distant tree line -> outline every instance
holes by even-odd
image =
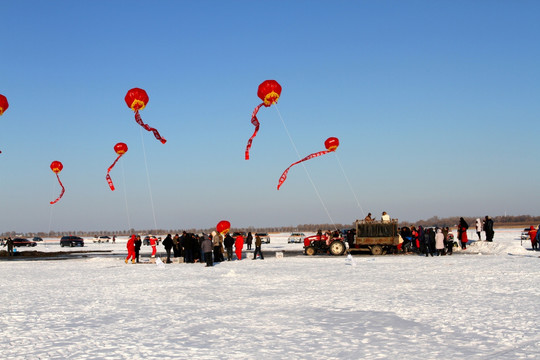
[[[160,229],[141,229],[137,230],[132,228],[128,230],[71,231],[65,231],[35,232],[24,233],[13,231],[5,232],[0,235],[2,237],[14,237],[18,236],[31,237],[37,236],[42,237],[59,237],[67,235],[74,235],[84,237],[104,236],[105,235],[128,236],[132,234],[153,234],[157,235],[168,234],[180,234],[184,231],[191,233],[210,233],[216,229],[212,228]],[[239,231],[242,232],[315,232],[319,229],[323,230],[331,230],[338,229],[342,230],[352,228],[352,224],[301,224],[294,226],[268,227],[255,227],[231,228],[231,232]],[[501,226],[536,225],[540,224],[540,216],[523,215],[511,216],[492,216],[495,226]],[[442,218],[435,216],[425,220],[419,220],[415,222],[399,222],[400,226],[413,226],[453,227],[460,221],[458,216]],[[464,217],[470,227],[474,226],[476,218],[484,219],[484,216],[470,217]]]

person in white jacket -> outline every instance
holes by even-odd
[[[481,241],[482,223],[482,222],[478,217],[475,222],[475,224],[476,232],[478,236],[478,240]]]
[[[437,231],[435,237],[435,246],[437,254],[437,256],[440,256],[445,254],[444,250],[445,246],[444,241],[444,234],[443,234],[441,229],[437,229]]]

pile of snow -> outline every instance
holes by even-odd
[[[504,242],[500,243],[496,242],[478,241],[470,243],[464,253],[476,253],[486,255],[527,255],[532,253],[526,249],[518,243],[512,242]]]

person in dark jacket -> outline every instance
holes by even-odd
[[[467,230],[469,226],[462,216],[459,221],[458,228],[458,239],[460,240],[462,249],[465,250],[468,242]]]
[[[180,257],[179,244],[179,242],[180,238],[178,234],[174,234],[176,235],[172,238],[173,242],[173,255],[175,258]]]
[[[261,260],[265,259],[261,250],[262,241],[259,235],[256,235],[255,238],[255,249],[253,259],[254,261],[259,253]]]
[[[170,256],[171,258],[171,249],[172,249],[174,244],[172,239],[171,234],[168,234],[162,243],[165,249],[167,254],[167,258],[166,263],[171,263]]]
[[[252,245],[253,237],[251,232],[248,232],[248,234],[246,238],[247,250],[251,250],[252,249]]]
[[[136,262],[139,263],[139,256],[141,245],[142,245],[142,241],[140,235],[137,235],[136,238],[134,245],[135,254]]]
[[[213,262],[212,255],[213,247],[212,240],[208,237],[204,236],[204,237],[201,243],[201,249],[204,255],[204,258],[206,262],[206,267],[208,267],[213,266]]]
[[[494,233],[494,226],[493,221],[489,216],[485,216],[483,227],[486,234],[486,241],[492,242],[493,241]]]
[[[224,244],[227,254],[227,261],[231,261],[232,259],[233,250],[234,240],[230,234],[228,232],[224,240]]]
[[[14,243],[12,238],[10,237],[9,236],[4,245],[4,247],[8,246],[7,247],[8,256],[13,256],[14,254]]]

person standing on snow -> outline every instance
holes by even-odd
[[[219,234],[215,231],[212,231],[212,240],[214,256],[214,262],[218,262],[222,261],[221,256],[222,255],[221,250],[221,240],[220,238],[221,234]]]
[[[491,242],[493,241],[494,233],[494,226],[493,221],[489,216],[485,216],[484,225],[484,230],[486,234],[486,241]]]
[[[231,261],[232,259],[232,252],[233,252],[232,248],[234,244],[234,240],[228,232],[224,240],[224,244],[227,254],[227,261]]]
[[[538,249],[537,234],[538,230],[534,228],[535,227],[531,225],[530,227],[529,234],[532,247],[532,250],[536,250]]]
[[[435,247],[437,254],[437,256],[440,256],[445,255],[444,248],[445,250],[445,245],[444,241],[445,237],[441,229],[437,229],[437,231],[435,237]]]
[[[208,237],[204,236],[202,241],[201,244],[201,250],[204,255],[204,258],[206,263],[206,267],[214,266],[213,265],[212,256],[213,244],[211,238],[211,236]]]
[[[481,241],[482,223],[480,219],[481,218],[477,218],[475,222],[475,226],[476,232],[478,236],[478,241]]]
[[[242,235],[238,235],[235,241],[235,252],[238,260],[241,260],[242,258],[242,252],[244,241],[244,239]]]
[[[259,235],[256,234],[255,237],[255,249],[254,253],[253,260],[256,260],[257,254],[259,254],[262,261],[264,258],[263,254],[261,250],[262,241]]]
[[[460,240],[462,249],[465,250],[468,242],[467,232],[468,226],[467,222],[465,221],[463,217],[460,217],[460,218],[458,226],[458,239]]]
[[[167,258],[166,263],[171,263],[170,257],[171,255],[171,250],[174,244],[172,239],[171,234],[168,234],[164,240],[163,239],[163,243],[162,243],[165,249],[167,254]]]
[[[128,253],[127,258],[126,256],[125,263],[127,264],[130,258],[131,258],[133,265],[136,261],[135,248],[135,242],[136,238],[135,235],[131,235],[130,239],[128,241],[126,246]]]
[[[140,235],[137,235],[136,238],[134,245],[135,254],[136,258],[136,262],[139,263],[139,258],[140,250],[142,243],[142,241]]]
[[[8,246],[7,247],[8,256],[14,256],[14,243],[11,237],[8,237],[4,245],[4,247]]]
[[[157,240],[154,236],[150,236],[149,243],[150,241],[150,246],[152,247],[152,251],[151,256],[152,258],[156,258],[155,257],[157,250]]]
[[[251,250],[252,249],[252,245],[253,237],[251,232],[248,232],[247,239],[246,237],[247,250]]]

